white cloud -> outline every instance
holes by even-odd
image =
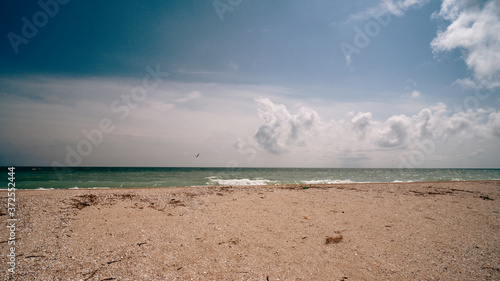
[[[500,111],[479,109],[455,113],[443,104],[428,106],[417,112],[413,107],[402,111],[418,113],[397,114],[403,108],[380,103],[336,103],[323,100],[294,99],[293,90],[284,87],[206,83],[184,83],[167,81],[156,89],[149,91],[145,100],[127,105],[127,100],[121,100],[136,84],[131,80],[57,79],[53,78],[41,79],[31,79],[2,82],[9,87],[0,94],[3,101],[0,105],[0,130],[9,134],[0,135],[0,155],[8,160],[14,157],[24,165],[49,165],[54,161],[65,162],[67,144],[74,148],[85,137],[81,131],[97,129],[102,118],[109,118],[116,128],[103,136],[102,143],[94,148],[92,153],[84,158],[82,165],[118,165],[225,166],[229,163],[237,163],[242,166],[326,166],[397,167],[398,155],[419,148],[418,143],[429,138],[437,144],[447,143],[435,151],[447,163],[454,164],[456,151],[462,151],[463,156],[482,148],[487,165],[500,165],[492,156],[499,154],[498,139],[500,135]],[[191,154],[200,152],[205,156],[194,163],[184,153]],[[115,100],[119,101],[120,110],[113,110],[111,105]],[[288,103],[309,105],[287,107]],[[255,99],[260,96],[269,97],[257,99],[258,111],[255,107]],[[123,118],[125,109],[129,108],[128,114]],[[462,146],[471,146],[466,152]],[[428,160],[437,158],[430,154]]]
[[[405,146],[408,136],[411,125],[412,120],[408,117],[404,115],[397,115],[389,118],[385,123],[378,131],[377,143],[380,147],[384,147],[388,148]]]
[[[83,157],[82,165],[154,165],[188,166],[192,165],[225,166],[232,157],[239,157],[238,151],[231,148],[236,138],[246,133],[248,127],[258,127],[258,119],[255,115],[254,99],[261,94],[271,94],[280,90],[276,87],[235,85],[230,86],[212,83],[184,83],[172,81],[166,81],[157,88],[149,90],[144,100],[135,100],[130,97],[131,90],[142,81],[117,78],[101,79],[85,78],[75,79],[32,76],[21,79],[2,79],[0,83],[6,86],[4,91],[0,94],[3,101],[0,105],[0,131],[10,134],[0,134],[0,155],[5,157],[0,161],[16,163],[23,165],[51,165],[54,160],[65,164],[68,145],[74,149],[85,137],[81,130],[96,131],[99,127],[99,121],[105,118],[111,120],[114,130],[103,135],[102,142],[92,148],[92,153]],[[183,159],[183,152],[197,151],[206,156],[195,163],[190,162],[191,158]],[[216,150],[224,151],[224,156],[212,157]],[[16,157],[24,152],[23,157]],[[13,142],[16,146],[8,146]]]
[[[419,91],[415,90],[414,89],[411,93],[411,98],[415,99],[421,97],[421,93]]]
[[[370,131],[370,127],[373,122],[372,119],[372,113],[370,112],[358,112],[350,121],[352,125],[353,131],[356,134],[357,138],[361,140],[365,138],[365,137]],[[348,113],[348,116],[352,115],[352,113]]]
[[[256,141],[268,151],[275,154],[281,154],[287,152],[295,146],[305,146],[308,137],[312,133],[314,129],[317,129],[320,122],[318,115],[315,111],[305,108],[301,108],[297,114],[291,114],[283,104],[275,104],[266,98],[260,98],[256,100],[260,106],[258,113],[259,117],[264,120],[265,124],[259,128],[255,135]]]
[[[455,145],[467,143],[473,145],[479,145],[483,142],[497,142],[500,135],[500,111],[479,109],[453,113],[442,103],[422,109],[418,114],[409,116],[404,114],[394,115],[385,120],[375,120],[371,112],[346,113],[345,119],[324,121],[314,110],[306,108],[298,108],[297,113],[290,112],[285,105],[273,103],[270,99],[261,98],[256,101],[260,104],[259,115],[263,122],[255,135],[256,142],[265,150],[273,154],[299,154],[306,151],[319,159],[339,160],[343,163],[349,159],[360,163],[364,161],[365,165],[371,161],[384,161],[375,157],[383,151],[388,155],[407,153],[420,148],[422,144],[431,142],[435,145],[446,143],[447,149]],[[440,159],[450,159],[450,155],[442,155]],[[427,155],[427,160],[440,158]]]
[[[498,137],[500,137],[500,112],[493,112],[489,115],[488,122],[487,127],[488,127],[492,134]]]
[[[489,88],[499,87],[500,65],[500,1],[496,0],[481,1],[461,0],[444,0],[442,4],[440,12],[436,15],[451,22],[449,26],[444,30],[438,33],[435,39],[430,43],[435,53],[452,50],[458,48],[464,51],[465,61],[467,65],[474,73],[474,81],[467,79],[458,80],[457,83],[468,86],[477,85],[485,86]]]
[[[380,17],[385,15],[390,14],[397,16],[403,16],[407,10],[414,8],[420,8],[431,1],[429,0],[381,0],[379,5],[366,11],[350,16],[348,22],[354,20],[365,20],[372,17]]]
[[[381,4],[382,7],[385,7],[386,10],[393,14],[397,16],[401,16],[404,15],[405,11],[411,8],[420,8],[424,5],[428,3],[430,0],[395,0],[397,1],[389,0],[384,0]]]

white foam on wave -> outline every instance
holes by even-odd
[[[52,190],[55,188],[48,188],[40,187],[35,190]]]
[[[248,178],[240,179],[220,179],[213,177],[207,177],[210,181],[209,185],[210,184],[214,183],[218,185],[224,185],[222,186],[233,185],[239,186],[250,185],[266,185],[274,183],[274,182],[269,180],[263,179],[246,179]]]
[[[348,179],[346,180],[338,180],[324,179],[322,180],[308,180],[302,181],[302,183],[307,184],[340,184],[355,183],[355,182]]]
[[[410,183],[415,181],[412,180],[404,181],[398,180],[394,180],[393,183]]]

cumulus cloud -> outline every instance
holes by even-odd
[[[489,115],[489,117],[487,127],[490,129],[492,134],[498,137],[500,137],[500,112],[494,112]]]
[[[379,129],[379,135],[377,143],[380,147],[396,147],[404,145],[408,137],[408,130],[410,129],[412,120],[408,117],[404,115],[397,115],[389,118],[385,123],[382,128]]]
[[[373,122],[372,119],[372,113],[370,112],[358,112],[356,115],[351,118],[350,123],[352,124],[352,128],[354,133],[357,137],[357,138],[361,140],[365,138],[366,134],[370,132],[370,127]],[[348,113],[348,117],[349,116],[353,115],[353,113]]]
[[[480,85],[492,89],[500,86],[500,1],[496,0],[481,1],[461,0],[444,0],[439,13],[434,15],[434,17],[439,17],[451,22],[449,26],[444,30],[439,32],[431,43],[432,49],[436,53],[452,50],[458,48],[464,52],[464,58],[467,65],[474,73],[473,80],[467,78],[456,81],[462,85],[475,86]]]
[[[302,151],[322,151],[328,157],[344,160],[350,157],[359,158],[364,160],[369,159],[371,154],[377,151],[394,151],[407,152],[418,147],[422,143],[431,141],[435,144],[441,144],[453,140],[454,143],[461,142],[486,140],[497,141],[500,136],[500,112],[492,109],[478,109],[455,113],[442,103],[424,108],[417,114],[409,116],[403,114],[391,116],[385,120],[376,120],[371,112],[346,113],[345,119],[324,121],[320,117],[318,113],[312,109],[299,107],[296,113],[290,112],[284,104],[276,104],[266,98],[261,98],[257,100],[259,107],[258,114],[263,122],[254,136],[261,148],[273,154],[284,154]]]
[[[291,114],[283,104],[275,104],[266,98],[256,99],[260,106],[258,110],[259,117],[264,120],[265,124],[260,127],[255,135],[256,141],[268,151],[275,154],[281,154],[288,151],[295,146],[305,146],[307,137],[313,130],[317,128],[320,121],[318,115],[315,111],[305,108],[301,108],[297,114]]]

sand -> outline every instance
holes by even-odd
[[[500,280],[500,181],[465,182],[313,185],[306,189],[301,186],[261,186],[78,190],[16,191],[16,196],[15,273],[9,273],[7,261],[9,228],[2,227],[0,231],[0,280],[367,280]],[[7,223],[6,206],[7,192],[2,190],[0,219],[4,227]]]

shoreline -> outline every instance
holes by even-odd
[[[41,190],[16,190],[17,218],[16,238],[17,272],[10,275],[11,280],[172,280],[301,280],[422,280],[436,278],[447,280],[500,279],[500,180],[483,181],[386,183],[305,184],[287,185],[175,187],[87,189]],[[6,264],[8,245],[0,238],[0,263]],[[8,192],[0,192],[1,203],[5,206]],[[8,237],[8,228],[2,227],[0,237]],[[0,220],[6,222],[7,216],[0,212]]]
[[[67,190],[76,190],[74,191],[83,190],[130,190],[153,189],[189,188],[208,188],[229,187],[233,188],[244,187],[244,188],[255,187],[284,188],[295,187],[299,189],[305,186],[312,188],[330,188],[334,186],[355,185],[380,185],[403,184],[430,184],[453,183],[480,183],[485,182],[500,183],[500,180],[495,179],[491,180],[478,180],[444,181],[410,181],[402,182],[404,181],[386,182],[360,182],[338,183],[329,183],[307,184],[303,183],[289,184],[278,184],[256,185],[211,185],[189,186],[177,186],[155,187],[105,187],[83,188],[48,188],[26,189],[16,189],[16,192],[19,191],[23,192],[28,191],[44,191]],[[0,192],[7,192],[7,189],[0,189]]]

